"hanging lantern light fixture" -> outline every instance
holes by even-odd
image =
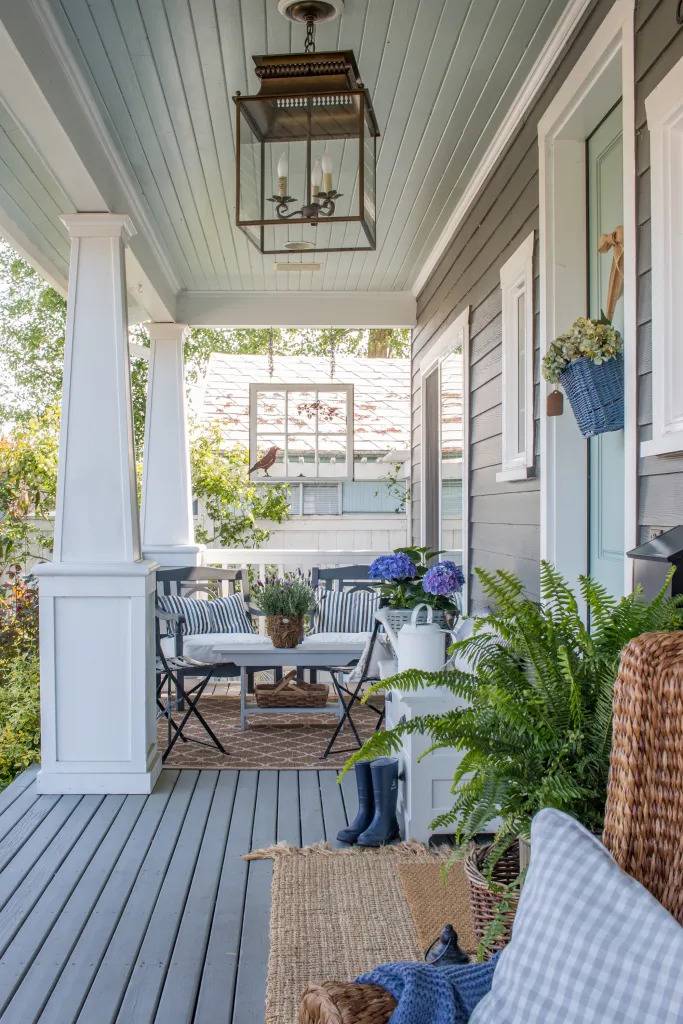
[[[337,18],[345,0],[279,0],[278,10],[286,17],[307,27],[304,53],[254,56],[255,72],[261,83],[257,96],[235,95],[237,174],[236,222],[261,253],[368,251],[376,248],[375,196],[377,124],[368,91],[364,86],[352,51],[315,52],[315,24]]]

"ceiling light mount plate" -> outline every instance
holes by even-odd
[[[312,22],[317,23],[334,20],[339,17],[343,10],[345,0],[278,0],[278,12],[288,19],[295,22],[306,23]]]

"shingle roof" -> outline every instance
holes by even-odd
[[[354,388],[354,446],[356,453],[381,453],[408,449],[410,444],[410,360],[352,357],[337,357],[334,380],[330,379],[330,363],[327,357],[301,356],[276,356],[273,377],[269,377],[267,356],[215,354],[211,356],[198,409],[199,420],[203,422],[219,420],[227,444],[249,445],[249,383],[274,384],[352,384]]]

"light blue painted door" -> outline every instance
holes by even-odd
[[[624,430],[602,434],[589,440],[588,533],[589,540],[588,569],[591,576],[602,582],[614,596],[623,596],[624,590]],[[590,316],[598,318],[607,305],[608,285],[613,257],[611,252],[604,254],[597,252],[600,234],[610,233],[623,223],[623,178],[622,114],[620,105],[610,113],[589,138],[587,144],[588,180],[588,251]],[[616,306],[612,321],[619,331],[623,331],[623,297]]]

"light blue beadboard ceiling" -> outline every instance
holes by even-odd
[[[315,274],[274,274],[272,256],[261,257],[234,224],[235,165],[233,93],[258,91],[250,55],[303,50],[303,30],[281,18],[275,0],[53,0],[68,43],[86,75],[97,104],[105,108],[116,139],[133,172],[179,280],[185,289],[266,289],[403,290],[411,284],[423,254],[430,249],[566,5],[568,0],[347,0],[341,20],[318,27],[317,49],[353,49],[371,94],[380,128],[377,181],[378,237],[377,252],[321,255],[322,271]],[[356,178],[348,168],[342,171],[339,190],[352,192]]]

